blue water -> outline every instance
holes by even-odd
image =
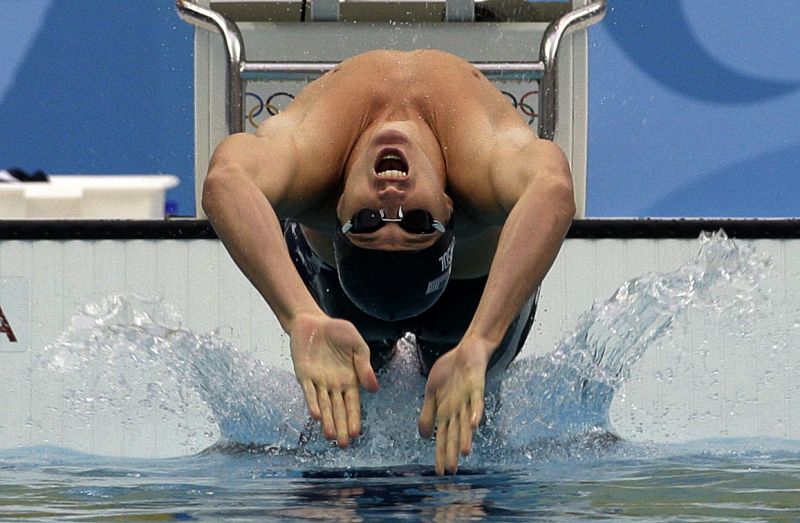
[[[308,421],[299,387],[288,371],[268,367],[251,354],[238,351],[216,333],[197,334],[182,328],[165,303],[118,295],[84,307],[58,341],[44,351],[33,371],[57,373],[64,381],[64,402],[70,416],[87,421],[111,412],[124,412],[131,430],[157,414],[166,420],[188,420],[180,427],[188,447],[202,443],[207,450],[188,457],[148,460],[87,455],[52,446],[0,451],[0,519],[67,520],[226,520],[237,521],[334,519],[344,521],[405,520],[463,521],[488,518],[519,521],[597,519],[667,520],[800,519],[800,441],[731,438],[674,445],[637,444],[619,439],[610,416],[611,401],[642,356],[657,348],[664,335],[684,324],[691,310],[725,318],[729,328],[751,329],[748,320],[767,298],[760,284],[771,266],[769,257],[718,234],[701,237],[698,254],[674,272],[647,274],[623,284],[611,298],[600,300],[579,319],[573,331],[547,355],[519,359],[500,380],[489,383],[485,424],[476,433],[475,452],[463,461],[456,477],[436,478],[432,472],[433,443],[418,437],[415,428],[425,382],[417,370],[413,335],[399,341],[397,356],[380,376],[381,392],[363,397],[364,434],[346,451],[321,439],[319,428]],[[206,412],[208,429],[199,434],[189,418]]]
[[[800,450],[754,451],[709,450],[705,451],[626,449],[592,457],[548,459],[514,465],[472,468],[454,477],[436,478],[426,466],[373,467],[364,475],[347,476],[334,469],[294,468],[285,463],[279,467],[271,457],[255,454],[232,455],[215,453],[170,460],[129,460],[107,459],[45,448],[0,454],[0,519],[124,521],[193,520],[205,521],[311,521],[318,520],[361,521],[391,520],[462,521],[488,518],[512,521],[598,519],[713,521],[744,519],[791,521],[799,518]],[[756,443],[739,441],[735,445]]]

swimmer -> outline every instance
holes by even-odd
[[[361,431],[360,388],[373,392],[379,388],[376,373],[391,357],[395,342],[408,330],[416,335],[423,374],[428,376],[417,430],[424,439],[435,435],[435,473],[456,472],[460,456],[471,453],[473,434],[482,419],[487,374],[504,370],[523,347],[533,320],[539,286],[554,261],[575,213],[572,179],[566,159],[556,144],[537,137],[504,96],[471,64],[451,54],[430,49],[407,52],[377,50],[350,58],[307,86],[283,112],[265,121],[255,134],[229,135],[212,154],[201,204],[234,261],[266,301],[289,336],[293,366],[312,417],[320,421],[323,434],[344,449]]]

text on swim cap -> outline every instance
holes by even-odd
[[[440,290],[445,286],[448,281],[449,277],[449,273],[444,273],[438,277],[428,283],[426,295],[431,294]]]
[[[452,263],[454,243],[451,243],[447,250],[439,259],[441,265],[441,269],[444,273],[451,265]]]

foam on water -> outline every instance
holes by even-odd
[[[126,412],[131,426],[146,422],[156,408],[165,419],[178,419],[204,411],[215,430],[199,434],[187,424],[184,428],[188,444],[207,443],[217,449],[258,449],[282,464],[334,467],[381,466],[432,462],[433,442],[420,439],[415,431],[425,383],[418,370],[412,335],[399,340],[396,357],[379,376],[381,391],[363,396],[364,434],[346,452],[335,448],[320,436],[319,427],[309,422],[301,392],[291,373],[265,366],[256,356],[238,350],[216,333],[197,334],[181,327],[179,319],[163,301],[116,295],[83,308],[60,339],[45,351],[39,364],[64,375],[66,406],[72,414],[88,418],[109,409]],[[467,459],[467,464],[519,463],[523,459],[539,460],[551,454],[590,455],[614,442],[614,428],[608,418],[611,400],[633,365],[693,308],[731,316],[743,323],[766,298],[758,285],[769,270],[770,260],[747,245],[730,240],[722,232],[701,236],[699,253],[673,273],[649,273],[625,283],[608,299],[596,302],[578,321],[574,331],[545,356],[518,359],[498,383],[490,383],[485,422],[476,435],[475,453]]]

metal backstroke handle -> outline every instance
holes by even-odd
[[[539,108],[538,133],[541,138],[553,140],[555,135],[557,118],[557,96],[558,92],[557,79],[557,54],[562,40],[569,33],[576,30],[583,29],[602,20],[606,13],[607,7],[607,0],[595,0],[587,5],[573,10],[550,23],[545,32],[542,41],[540,51],[540,60],[543,66],[544,72],[539,84]]]
[[[230,135],[244,131],[244,121],[243,117],[245,90],[241,74],[245,62],[245,51],[243,38],[237,24],[227,17],[215,11],[200,6],[190,0],[176,0],[176,7],[179,15],[184,21],[207,30],[220,33],[223,39],[226,56],[226,121]]]
[[[221,34],[225,45],[226,61],[226,118],[229,134],[244,132],[244,80],[274,80],[307,79],[320,76],[337,65],[336,63],[302,63],[258,62],[248,63],[245,58],[244,41],[236,22],[217,12],[200,6],[191,0],[176,0],[176,8],[182,19],[189,23]],[[545,32],[541,45],[539,62],[474,63],[475,67],[491,79],[540,80],[538,135],[551,141],[555,135],[557,116],[557,81],[556,60],[561,41],[571,31],[584,28],[601,20],[606,12],[607,0],[595,0],[585,6],[572,10],[550,23]]]

